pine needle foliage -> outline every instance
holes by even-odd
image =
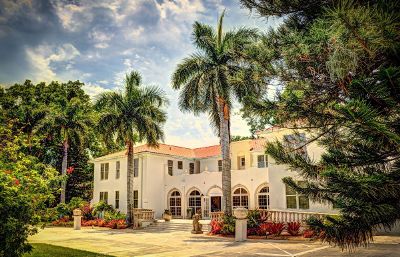
[[[306,187],[299,185],[290,178],[285,178],[283,182],[298,192],[308,196],[312,200],[333,205],[339,210],[340,215],[319,219],[309,219],[309,224],[323,240],[346,249],[367,245],[372,241],[375,229],[390,229],[400,218],[400,69],[399,65],[400,35],[400,3],[396,1],[297,1],[241,0],[243,6],[251,9],[266,17],[275,15],[284,17],[284,23],[276,29],[266,33],[259,48],[254,53],[254,58],[265,67],[266,75],[270,82],[279,83],[284,89],[272,100],[266,97],[261,100],[247,98],[246,111],[257,114],[269,123],[296,129],[307,129],[310,136],[307,143],[316,141],[326,150],[319,161],[295,153],[278,142],[268,144],[266,150],[278,163],[285,164],[308,180]]]

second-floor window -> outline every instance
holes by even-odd
[[[246,165],[245,156],[239,156],[238,159],[238,164],[239,164],[238,166],[239,170],[244,170]]]
[[[309,200],[307,196],[297,193],[297,192],[288,186],[286,184],[286,196],[287,208],[292,209],[309,209]],[[304,181],[298,181],[298,185],[302,187],[304,187],[306,186],[306,182]]]
[[[139,159],[137,158],[135,159],[134,160],[134,177],[138,177],[139,167]]]
[[[115,191],[115,208],[118,209],[119,207],[119,191]]]
[[[223,165],[222,162],[223,164],[222,160],[218,160],[218,171],[220,171],[220,173],[223,169]]]
[[[178,169],[183,169],[183,162],[182,161],[178,161]]]
[[[168,173],[171,177],[173,174],[173,161],[172,160],[168,160]]]
[[[284,135],[284,144],[288,149],[294,153],[295,153],[299,154],[305,158],[307,158],[307,150],[305,145],[306,143],[306,138],[304,133],[298,133],[300,134],[296,134]]]
[[[108,204],[108,192],[100,192],[100,201],[102,201]]]
[[[120,161],[117,161],[116,164],[116,173],[115,178],[118,179],[120,178]]]
[[[108,180],[109,168],[109,163],[101,163],[101,170],[100,179],[103,180]]]
[[[263,168],[268,167],[268,156],[266,155],[258,155],[257,158],[257,167],[259,168]]]
[[[194,163],[189,163],[189,174],[194,174],[194,170],[195,166]]]
[[[134,193],[133,202],[133,208],[138,208],[138,190],[134,190],[133,193]]]

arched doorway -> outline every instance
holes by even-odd
[[[169,198],[169,210],[170,210],[173,217],[181,217],[182,215],[182,208],[181,193],[177,190],[175,190],[171,192]]]
[[[192,214],[196,214],[196,213],[201,211],[201,195],[199,191],[198,190],[194,190],[189,193],[188,202],[188,208],[192,209]]]

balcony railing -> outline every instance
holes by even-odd
[[[155,219],[155,213],[153,210],[149,209],[132,208],[132,213],[133,217],[132,218],[134,227],[140,227],[142,226],[142,222],[153,222]]]
[[[306,220],[312,216],[319,218],[323,218],[325,216],[329,215],[333,215],[333,214],[314,212],[307,212],[291,211],[281,210],[263,209],[259,209],[261,216],[266,216],[268,221],[275,222],[297,222],[304,223],[305,221]],[[219,220],[217,221],[222,221],[223,216],[224,212],[210,212],[210,216],[211,220],[214,219]]]

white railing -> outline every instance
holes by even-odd
[[[259,209],[261,216],[263,216],[267,217],[267,220],[273,222],[299,222],[303,223],[304,221],[313,216],[318,218],[322,218],[325,216],[329,215],[333,215],[333,214],[314,212],[289,211],[285,210],[262,209]],[[224,212],[210,212],[210,216],[211,220],[215,219],[219,221],[221,221],[223,217]]]
[[[134,227],[140,227],[143,221],[144,222],[153,222],[155,219],[155,211],[154,211],[150,209],[144,209],[134,208],[133,210],[132,208],[133,220],[132,218]]]

